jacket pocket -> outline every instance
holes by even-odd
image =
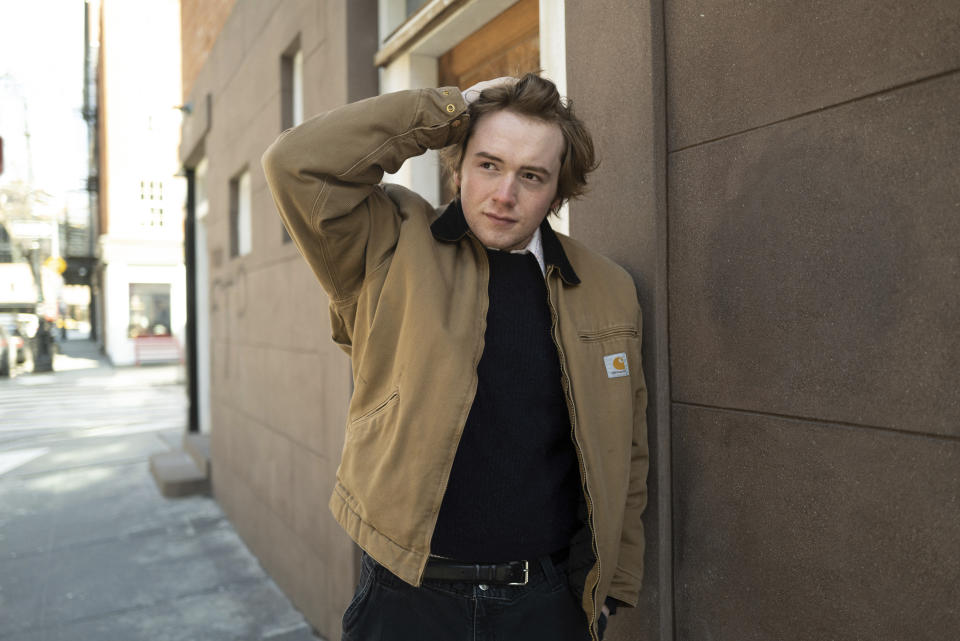
[[[394,404],[399,400],[399,390],[395,389],[388,397],[379,403],[373,408],[350,420],[350,426],[357,426],[368,422],[389,409]]]
[[[615,326],[599,330],[591,331],[582,331],[578,332],[578,337],[581,342],[598,342],[615,338],[637,338],[639,335],[637,328],[629,325]]]

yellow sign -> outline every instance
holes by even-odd
[[[44,262],[44,267],[56,270],[58,274],[63,274],[67,267],[65,260],[59,256],[49,256]]]

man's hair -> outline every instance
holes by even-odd
[[[446,171],[451,179],[458,174],[461,169],[468,143],[479,120],[486,115],[505,110],[550,124],[556,124],[562,132],[565,145],[562,154],[556,195],[561,204],[584,193],[587,185],[587,174],[594,170],[597,166],[592,138],[583,122],[574,113],[572,103],[569,99],[561,98],[554,83],[528,72],[514,84],[505,84],[485,89],[468,108],[469,122],[467,131],[461,143],[443,149],[441,155]]]

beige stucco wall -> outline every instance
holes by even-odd
[[[260,154],[281,133],[280,57],[298,36],[304,57],[304,111],[306,116],[376,93],[376,73],[371,64],[350,75],[351,59],[371,61],[376,30],[375,2],[298,0],[273,3],[237,0],[186,98],[193,108],[184,123],[180,157],[188,168],[207,157],[207,256],[209,260],[209,302],[197,314],[209,314],[210,323],[213,486],[215,495],[246,542],[275,580],[326,639],[339,639],[339,621],[355,586],[356,548],[335,524],[327,507],[341,450],[346,408],[351,389],[348,358],[331,343],[326,298],[292,242],[284,243],[281,224],[260,166]],[[253,221],[252,252],[242,257],[230,257],[229,181],[245,168],[250,172]]]

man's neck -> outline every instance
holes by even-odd
[[[510,250],[510,253],[520,254],[525,253],[531,253],[536,259],[541,271],[545,276],[545,264],[542,239],[542,233],[539,227],[538,227],[529,241],[523,249]],[[500,251],[493,248],[487,248],[496,251]]]

